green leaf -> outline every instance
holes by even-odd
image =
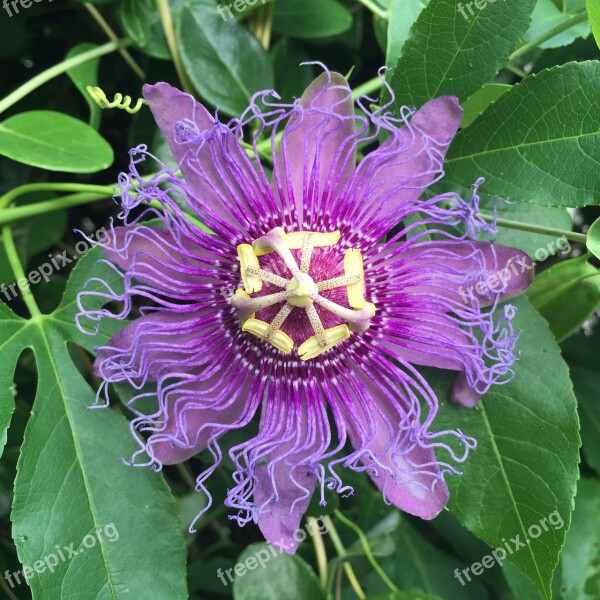
[[[600,3],[596,0],[588,0],[586,1],[588,16],[594,37],[598,46],[600,47]]]
[[[239,557],[236,565],[233,586],[233,600],[280,600],[284,598],[309,598],[313,600],[324,600],[325,596],[314,573],[308,564],[297,555],[289,555],[266,543],[256,543],[248,546]],[[222,581],[228,584],[227,573],[221,573]]]
[[[569,0],[561,3],[560,8],[550,0],[539,0],[532,14],[531,26],[525,34],[524,39],[529,42],[534,40],[569,21],[573,16],[585,11],[585,0]],[[583,22],[562,32],[538,46],[543,49],[567,46],[579,37],[584,38],[588,37],[590,33],[590,23]]]
[[[274,5],[273,30],[281,35],[304,39],[312,39],[328,37],[340,34],[350,29],[352,22],[352,16],[348,10],[336,0],[277,0]]]
[[[411,29],[408,40],[403,47],[401,56],[391,76],[391,84],[396,96],[396,106],[407,105],[418,106],[435,97],[448,94],[457,96],[462,102],[491,80],[506,63],[509,56],[519,43],[528,26],[535,0],[508,0],[491,4],[471,17],[462,17],[456,0],[431,0]]]
[[[560,600],[597,600],[600,596],[600,530],[597,525],[600,521],[600,484],[599,480],[581,479],[578,488],[572,522],[561,557],[561,561],[556,574],[560,579]]]
[[[426,5],[428,4],[429,0],[392,0],[389,10],[389,17],[387,25],[387,36],[386,65],[389,67],[394,67],[400,58],[402,49],[409,36],[410,29],[417,19]]]
[[[100,62],[100,57],[72,68],[67,71],[67,74],[78,89],[88,104],[90,109],[90,118],[89,123],[94,129],[98,130],[100,124],[101,116],[100,118],[101,109],[91,97],[85,88],[88,86],[96,86],[98,82],[98,70]],[[68,59],[90,50],[97,48],[97,44],[83,43],[72,48],[67,54],[65,58]]]
[[[600,272],[583,257],[557,263],[537,275],[527,294],[533,305],[548,322],[557,340],[561,341],[573,333],[593,314],[600,304]]]
[[[589,61],[558,66],[528,77],[503,95],[472,125],[458,134],[449,152],[445,167],[447,180],[467,186],[479,176],[485,176],[487,188],[508,199],[521,200],[549,206],[582,206],[588,204],[600,204],[600,179],[597,175],[600,158],[600,115],[597,106],[600,89],[600,61]]]
[[[462,585],[456,575],[456,570],[460,571],[464,566],[459,560],[427,541],[406,519],[402,519],[399,529],[392,534],[396,549],[392,557],[380,561],[382,568],[390,578],[400,589],[409,591],[417,590],[423,593],[439,596],[445,600],[486,600],[487,595],[481,582],[475,579]],[[360,579],[367,590],[385,589],[377,574],[373,572]]]
[[[450,493],[449,507],[466,527],[494,549],[509,542],[512,553],[506,557],[535,583],[546,599],[550,599],[550,583],[569,524],[577,480],[580,444],[576,403],[566,364],[547,325],[523,296],[514,302],[518,309],[514,324],[516,330],[521,332],[518,345],[520,357],[514,366],[515,376],[511,383],[494,386],[476,408],[468,409],[442,404],[436,423],[438,429],[458,428],[478,441],[478,447],[461,467],[464,475],[448,478]],[[435,372],[429,381],[438,392],[440,400],[447,398],[456,374]],[[513,540],[517,535],[524,546],[517,549]]]
[[[598,258],[600,258],[600,218],[594,222],[590,228],[587,233],[587,239],[586,241],[587,249],[592,253]]]
[[[72,362],[66,341],[77,341],[85,336],[75,327],[76,295],[83,280],[93,276],[114,278],[115,274],[105,265],[95,264],[100,255],[100,249],[94,249],[83,258],[74,271],[61,305],[55,313],[27,320],[17,319],[18,329],[4,342],[3,355],[10,357],[10,366],[2,364],[0,389],[6,389],[12,379],[15,358],[25,347],[33,350],[38,369],[38,389],[19,458],[12,513],[13,533],[19,558],[24,566],[32,567],[29,583],[34,599],[63,597],[65,589],[72,596],[116,599],[132,597],[187,599],[184,542],[176,506],[162,477],[149,469],[128,467],[119,461],[119,456],[129,457],[138,446],[130,437],[128,421],[111,409],[88,411],[84,409],[94,402],[94,393]],[[15,319],[2,312],[1,331],[14,326]],[[99,342],[98,338],[90,338],[86,345]],[[150,544],[152,552],[144,550]]]
[[[511,89],[512,85],[491,83],[485,85],[466,100],[462,105],[464,111],[461,123],[461,128],[466,128],[494,102],[507,91]]]
[[[112,148],[93,128],[83,122],[61,113],[52,111],[41,110],[25,112],[15,115],[0,123],[0,154],[28,165],[53,171],[62,171],[72,173],[94,173],[110,166],[114,159]]]
[[[208,101],[230,115],[240,115],[247,107],[251,97],[256,91],[273,88],[273,73],[271,63],[267,54],[254,36],[243,26],[233,20],[224,21],[212,7],[197,5],[182,8],[178,15],[178,37],[182,59],[189,77],[201,95]]]
[[[153,57],[166,60],[171,58],[169,50],[155,0],[123,0],[120,4],[120,15],[123,26],[128,35],[143,52]]]

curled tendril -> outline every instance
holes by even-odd
[[[120,93],[116,93],[112,102],[109,101],[105,93],[100,87],[92,86],[87,86],[87,91],[98,106],[103,109],[109,109],[116,108],[124,110],[131,114],[137,114],[143,105],[148,103],[144,99],[138,98],[134,107],[131,107],[132,100],[131,96],[127,95],[124,96]]]

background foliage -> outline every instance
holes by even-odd
[[[0,105],[0,279],[5,287],[62,252],[75,259],[17,297],[0,291],[0,448],[0,572],[13,574],[70,545],[75,554],[24,582],[0,577],[0,586],[6,598],[223,599],[240,600],[354,598],[401,600],[467,599],[576,600],[600,598],[600,331],[597,317],[600,295],[600,185],[600,1],[591,0],[507,0],[475,4],[441,0],[289,0],[217,5],[215,0],[42,1],[0,9],[0,71],[3,75]],[[522,248],[536,260],[537,280],[527,296],[518,300],[521,356],[513,383],[492,390],[475,410],[463,410],[447,404],[452,378],[440,370],[426,373],[443,404],[437,421],[478,438],[479,444],[460,477],[450,479],[450,508],[432,522],[418,521],[386,505],[364,474],[349,473],[355,496],[310,507],[308,517],[325,517],[330,532],[303,541],[296,556],[280,556],[224,586],[216,574],[267,548],[255,526],[236,527],[221,504],[232,472],[226,460],[210,483],[216,502],[192,536],[186,528],[207,500],[194,491],[194,475],[212,460],[203,454],[161,473],[126,467],[119,459],[132,453],[126,410],[119,401],[111,410],[87,411],[99,384],[91,370],[94,348],[116,332],[104,327],[95,339],[81,334],[74,325],[76,293],[90,276],[111,277],[95,249],[82,257],[75,251],[80,229],[92,234],[118,212],[111,198],[118,172],[126,169],[128,148],[144,142],[161,160],[172,161],[146,107],[134,115],[120,109],[102,111],[85,89],[99,84],[110,101],[116,93],[132,95],[134,105],[143,83],[166,80],[196,94],[205,104],[227,116],[239,116],[255,91],[275,87],[286,102],[299,95],[317,71],[304,61],[320,61],[349,76],[353,89],[376,98],[382,87],[376,71],[385,64],[396,105],[420,105],[438,94],[456,94],[465,108],[462,130],[449,150],[446,179],[433,192],[466,191],[479,175],[486,178],[483,213],[489,220],[495,195],[512,201],[498,206],[499,242]],[[456,575],[516,535],[529,540],[525,547],[463,586]],[[565,524],[531,537],[530,528],[555,511]],[[548,245],[565,235],[571,250],[560,252]],[[118,531],[118,540],[96,535],[110,524]],[[98,537],[92,548],[83,542],[91,533]],[[129,390],[115,390],[124,404]]]

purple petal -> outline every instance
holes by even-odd
[[[398,213],[405,203],[412,201],[413,205],[429,185],[442,176],[444,158],[461,120],[462,110],[455,97],[445,96],[430,101],[418,110],[404,127],[393,129],[389,138],[376,150],[368,154],[359,164],[344,194],[345,199],[338,209],[346,221],[354,221],[355,228],[376,239],[396,225],[404,217]]]
[[[144,85],[143,92],[156,120],[180,166],[191,193],[195,208],[199,215],[210,227],[229,226],[239,234],[245,234],[248,229],[254,230],[261,229],[266,199],[273,194],[261,171],[256,170],[228,126],[215,121],[205,108],[188,95],[165,83],[153,85]]]
[[[274,159],[274,173],[272,184],[274,191],[290,205],[296,205],[298,227],[302,229],[309,222],[311,213],[320,211],[321,207],[334,197],[349,178],[354,169],[356,160],[356,138],[353,100],[351,91],[345,78],[339,74],[326,71],[313,81],[294,108],[284,131],[280,147]]]

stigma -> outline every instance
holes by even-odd
[[[340,241],[340,231],[327,233],[302,231],[287,233],[281,228],[276,228],[250,244],[242,244],[237,247],[243,289],[239,288],[229,301],[236,310],[242,326],[242,330],[268,342],[283,353],[290,354],[298,341],[297,353],[301,360],[306,361],[321,355],[349,338],[352,334],[367,330],[375,313],[375,305],[365,299],[365,289],[363,263],[361,253],[353,248],[346,250],[343,259],[343,275],[316,282],[311,275],[311,263],[316,249],[334,246]],[[314,335],[305,340],[294,340],[280,328],[297,309],[305,311]],[[276,252],[288,272],[285,277],[261,267],[260,258]],[[341,305],[323,296],[322,292],[342,287],[346,289],[349,308]],[[317,306],[337,317],[343,323],[326,329],[322,323]],[[278,304],[282,306],[270,323],[256,318],[256,313]],[[271,294],[255,295],[262,291],[264,282],[282,290]],[[300,261],[296,260],[293,250],[300,251]]]

